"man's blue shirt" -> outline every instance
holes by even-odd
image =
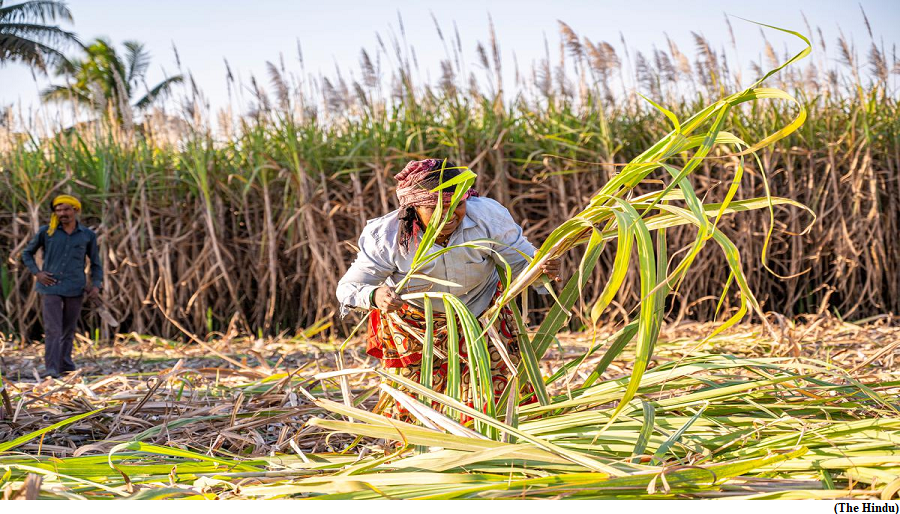
[[[74,231],[69,235],[60,225],[51,236],[47,234],[48,226],[42,226],[23,251],[22,258],[23,262],[33,275],[41,271],[48,271],[58,283],[52,286],[47,286],[37,283],[37,291],[42,294],[70,297],[80,296],[84,294],[86,284],[85,267],[85,257],[90,258],[90,269],[92,285],[99,288],[102,286],[103,274],[96,234],[92,230],[77,223]],[[35,260],[35,254],[39,248],[43,248],[43,267],[39,269]]]

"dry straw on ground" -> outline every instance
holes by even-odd
[[[276,497],[391,498],[647,497],[664,498],[891,498],[900,483],[900,417],[896,410],[900,330],[883,323],[859,326],[825,318],[783,328],[801,351],[766,338],[760,326],[742,325],[698,348],[698,336],[709,334],[710,326],[688,325],[665,331],[647,377],[660,370],[663,380],[642,386],[639,403],[604,433],[598,429],[624,384],[615,380],[628,375],[632,356],[625,354],[611,363],[595,387],[575,388],[596,366],[599,356],[586,359],[579,369],[551,384],[554,402],[576,405],[566,415],[542,416],[538,408],[522,408],[518,431],[586,455],[627,477],[611,478],[532,445],[494,442],[414,427],[393,428],[387,419],[343,407],[345,401],[363,409],[372,408],[379,384],[374,374],[353,376],[346,398],[337,379],[315,377],[337,368],[338,344],[305,340],[239,339],[209,341],[215,349],[241,365],[232,365],[194,345],[123,337],[113,347],[98,347],[83,339],[79,344],[80,373],[61,380],[36,381],[31,378],[36,349],[5,346],[1,352],[13,413],[4,409],[0,429],[0,488],[5,496],[112,498],[143,497],[272,498]],[[593,334],[561,335],[563,355],[556,351],[543,363],[547,375],[591,347]],[[342,353],[346,368],[375,367],[359,340]],[[396,451],[404,443],[444,447],[422,455]],[[33,432],[86,413],[82,419],[36,436]],[[654,418],[652,432],[642,435],[641,427],[649,411]]]

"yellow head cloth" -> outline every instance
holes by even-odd
[[[52,207],[54,208],[58,205],[63,204],[67,204],[78,210],[81,210],[81,202],[76,198],[69,195],[60,195],[52,200]],[[51,217],[47,233],[49,237],[52,236],[59,224],[59,220],[55,212],[51,216]]]

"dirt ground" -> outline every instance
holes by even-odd
[[[812,359],[835,365],[858,376],[877,375],[900,369],[900,326],[896,326],[892,318],[886,317],[877,321],[861,324],[841,322],[832,318],[818,318],[808,323],[783,322],[772,326],[770,330],[758,324],[742,324],[703,343],[716,326],[711,324],[690,322],[664,327],[653,361],[657,363],[683,357],[699,351],[706,353],[725,353],[749,357],[772,356],[788,356]],[[230,336],[214,338],[202,345],[189,341],[175,341],[133,334],[119,334],[113,344],[100,344],[79,334],[75,342],[74,357],[81,377],[92,378],[120,374],[154,374],[172,367],[181,360],[181,368],[200,370],[211,368],[252,370],[271,373],[291,371],[303,376],[336,369],[338,349],[345,342],[340,340],[293,338],[262,339]],[[0,368],[6,381],[14,383],[41,382],[36,375],[42,367],[43,345],[5,339],[0,335]],[[601,344],[619,327],[610,327],[594,333],[563,333],[558,337],[559,345],[552,346],[541,363],[546,373],[552,373],[560,364],[581,355],[595,344]],[[365,341],[356,337],[345,344],[343,367],[376,367],[378,361],[365,354]],[[627,350],[614,361],[607,375],[611,378],[628,373],[631,353]],[[602,347],[580,367],[588,370],[603,354]]]
[[[231,451],[280,452],[296,443],[308,452],[322,451],[339,442],[340,438],[294,437],[307,418],[317,414],[312,405],[307,413],[293,386],[316,387],[318,392],[339,402],[344,397],[343,386],[356,405],[371,410],[377,398],[377,377],[373,374],[355,377],[344,384],[339,379],[315,381],[313,375],[342,368],[374,368],[379,362],[366,354],[362,339],[350,340],[342,351],[338,351],[343,341],[299,338],[262,339],[224,336],[205,342],[180,342],[130,334],[118,336],[114,344],[102,345],[79,336],[74,357],[79,370],[58,380],[37,378],[42,362],[42,345],[0,340],[0,363],[8,396],[14,400],[1,407],[0,440],[5,440],[90,410],[105,408],[109,413],[104,422],[80,423],[19,447],[19,451],[63,457],[104,450],[122,440],[176,441],[213,449],[225,446]],[[888,317],[864,324],[845,323],[832,318],[821,318],[802,323],[781,322],[768,329],[760,325],[743,324],[704,342],[714,327],[709,324],[684,323],[676,327],[665,327],[649,367],[703,353],[724,353],[747,357],[785,356],[840,368],[861,383],[898,381],[900,377],[900,330]],[[563,333],[541,362],[545,376],[550,376],[563,363],[579,358],[592,346],[605,343],[616,326],[596,333]],[[566,387],[579,384],[593,369],[604,353],[603,346],[566,377],[554,383],[550,394],[564,392]],[[633,355],[627,348],[602,375],[606,380],[629,374]],[[290,419],[278,420],[267,414],[289,406],[293,408]],[[218,417],[230,413],[231,423],[212,422],[196,423],[202,416]],[[189,429],[180,429],[177,420],[195,420]]]

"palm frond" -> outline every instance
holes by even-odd
[[[72,44],[81,46],[81,42],[73,32],[64,30],[57,26],[50,26],[31,23],[4,23],[0,25],[0,35],[12,35],[32,39],[37,39],[43,44],[53,46],[66,46]]]
[[[64,2],[49,0],[38,0],[34,1],[28,1],[6,7],[2,7],[2,2],[0,2],[0,24],[19,22],[29,20],[39,20],[42,22],[53,21],[60,19],[71,23],[73,20],[71,13]]]
[[[125,57],[126,73],[124,78],[127,83],[132,84],[139,82],[144,76],[149,66],[151,57],[144,44],[136,41],[127,41],[122,44],[126,49]]]
[[[134,107],[140,110],[145,109],[158,99],[162,98],[169,94],[172,86],[183,82],[183,75],[175,75],[164,80],[155,86],[146,94],[134,104]]]
[[[60,102],[70,101],[84,105],[91,106],[95,103],[88,92],[75,86],[70,86],[52,85],[41,91],[40,95],[42,100]]]
[[[65,59],[62,53],[55,49],[49,46],[37,41],[16,35],[0,33],[0,62],[9,61],[18,62],[46,71],[48,65],[53,65],[60,62]]]
[[[31,1],[4,7],[0,1],[0,62],[9,61],[16,61],[46,72],[49,65],[57,64],[63,59],[62,48],[71,45],[82,46],[76,35],[57,26],[46,25],[46,23],[60,19],[71,22],[71,14],[64,3],[55,1]]]

